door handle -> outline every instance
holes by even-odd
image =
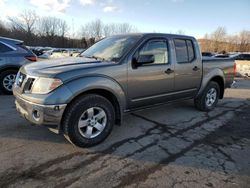
[[[197,71],[201,69],[200,68],[199,69],[196,65],[193,69],[193,71]]]
[[[174,70],[173,70],[169,68],[169,70],[168,68],[165,72],[166,74],[170,74],[174,72]]]

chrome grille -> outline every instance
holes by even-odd
[[[25,93],[29,93],[31,91],[33,84],[35,80],[35,78],[27,78],[27,80],[24,84],[23,91]]]

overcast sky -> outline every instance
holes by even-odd
[[[132,24],[141,32],[161,32],[165,33],[174,32],[181,30],[188,35],[192,35],[198,38],[203,37],[205,33],[210,33],[215,30],[218,26],[222,26],[226,27],[228,33],[235,34],[243,29],[250,30],[250,0],[0,0],[0,15],[1,19],[6,21],[8,16],[15,16],[24,10],[30,9],[35,10],[38,15],[43,16],[55,16],[66,20],[71,29],[70,32],[77,34],[78,29],[87,22],[99,18],[105,23],[116,22],[122,23],[125,22]]]

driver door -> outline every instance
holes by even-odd
[[[171,98],[170,94],[174,89],[174,66],[170,63],[168,44],[166,38],[160,39],[152,39],[147,41],[142,44],[140,48],[136,52],[132,58],[133,59],[138,59],[140,55],[154,55],[154,62],[148,64],[144,64],[133,67],[133,60],[128,66],[128,86],[129,108],[131,109],[154,104],[159,103],[163,103]]]

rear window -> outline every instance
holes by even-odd
[[[13,51],[11,48],[0,42],[0,53],[5,53],[6,52]]]
[[[21,44],[16,45],[23,49],[27,52],[29,52],[30,54],[31,50],[21,43]]]
[[[176,57],[177,63],[187,63],[193,61],[195,59],[195,55],[193,43],[191,40],[179,39],[174,39],[175,48],[176,52]]]

